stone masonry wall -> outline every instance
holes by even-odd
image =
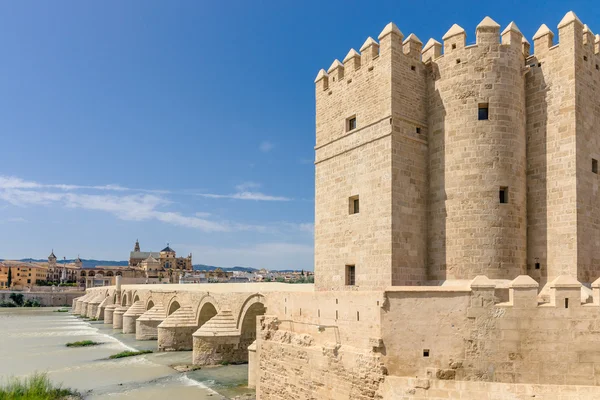
[[[277,316],[281,322],[282,329],[301,334],[307,334],[312,335],[321,342],[331,342],[366,349],[373,349],[373,340],[377,341],[380,337],[381,315],[381,310],[384,305],[385,299],[382,292],[371,292],[363,291],[357,292],[341,291],[326,292],[318,291],[313,293],[296,293],[274,292],[265,296],[267,314]]]
[[[465,47],[466,35],[460,27],[444,36],[444,54],[430,62],[429,107],[429,180],[430,186],[429,213],[429,277],[433,280],[458,279],[471,279],[478,275],[485,275],[493,279],[513,279],[524,272],[526,267],[526,225],[525,82],[522,72],[524,61],[520,33],[509,31],[503,35],[500,43],[500,26],[488,19],[483,21],[477,28],[477,44]],[[479,121],[478,110],[484,104],[488,105],[489,119]],[[508,189],[508,204],[500,204],[498,191],[503,187]]]
[[[257,399],[264,400],[317,400],[326,399],[363,400],[376,398],[375,394],[384,378],[386,372],[378,354],[366,352],[361,349],[356,349],[347,344],[341,345],[334,343],[321,343],[309,334],[299,334],[285,330],[279,324],[276,317],[262,316],[259,322],[260,329],[257,344],[257,354],[258,360]]]
[[[577,261],[578,279],[582,282],[591,282],[600,275],[600,206],[600,195],[598,189],[600,178],[600,168],[595,174],[592,170],[592,159],[600,161],[600,36],[595,44],[594,34],[588,29],[580,31],[580,27],[576,23],[572,25],[576,31],[576,38],[581,33],[582,41],[574,40],[574,61],[576,73],[576,108],[577,130],[577,220],[578,228],[577,237],[580,238],[578,246]]]
[[[549,303],[537,304],[538,288],[533,286],[511,289],[510,302],[497,303],[494,287],[473,287],[471,291],[431,291],[402,288],[386,292],[387,300],[382,317],[383,361],[390,375],[399,376],[436,377],[440,379],[518,383],[584,385],[600,386],[600,324],[597,317],[600,307],[600,288],[594,294],[594,303],[581,304],[581,287],[574,283],[552,289]]]
[[[572,24],[559,29],[561,45],[552,46],[553,32],[540,30],[534,39],[535,55],[526,61],[530,67],[527,73],[528,179],[528,272],[543,284],[562,274],[577,275],[577,251],[578,241],[576,204],[577,200],[576,185],[576,134],[575,71],[574,46],[576,40]],[[539,269],[535,269],[535,263],[539,263]]]
[[[600,387],[588,386],[556,385],[524,384],[491,383],[487,382],[454,381],[388,376],[380,387],[379,395],[385,400],[413,400],[454,399],[477,400],[521,400],[526,399],[561,400],[595,400],[600,398]]]
[[[415,35],[410,35],[403,42],[399,35],[390,34],[391,38],[386,37],[381,39],[382,52],[386,52],[390,48],[392,56],[391,70],[392,82],[392,216],[392,285],[417,285],[427,280],[427,214],[429,184],[428,179],[428,151],[427,86],[426,82],[429,72],[421,60],[421,43]]]
[[[71,306],[74,299],[85,294],[85,292],[64,292],[56,293],[34,292],[22,292],[0,291],[0,301],[8,301],[11,293],[23,294],[25,300],[38,300],[42,306]]]
[[[356,265],[356,286],[362,289],[391,285],[391,175],[391,96],[390,53],[380,52],[378,43],[366,41],[360,55],[347,57],[343,65],[334,63],[326,76],[316,82],[315,241],[315,282],[318,290],[338,290],[347,288],[345,280],[345,265]],[[359,196],[360,213],[350,215],[350,198],[354,196]],[[347,118],[356,117],[356,129],[348,131]]]

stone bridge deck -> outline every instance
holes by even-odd
[[[138,340],[157,339],[159,351],[194,350],[194,363],[204,365],[225,362],[248,362],[248,348],[256,338],[256,317],[265,314],[267,306],[266,295],[273,294],[274,301],[280,301],[282,293],[314,293],[314,286],[310,284],[295,285],[280,283],[226,283],[222,284],[187,284],[121,285],[88,289],[85,295],[73,300],[73,312],[90,318],[96,318],[126,333],[135,333]]]

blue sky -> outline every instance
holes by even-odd
[[[504,27],[513,19],[529,40],[543,22],[557,34],[556,25],[570,8],[595,32],[600,32],[600,9],[595,2],[469,2],[237,1],[225,2],[132,0],[122,1],[0,2],[0,134],[2,146],[0,170],[0,258],[46,257],[53,247],[57,256],[125,260],[138,237],[143,250],[160,250],[168,241],[179,254],[193,253],[194,263],[230,266],[313,269],[314,173],[314,78],[320,68],[327,68],[335,58],[342,59],[351,47],[358,49],[368,36],[376,37],[387,23],[393,20],[405,34],[414,33],[425,43],[431,36],[439,40],[454,22],[466,28],[469,43],[474,41],[475,27],[487,14]]]

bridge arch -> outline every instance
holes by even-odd
[[[154,305],[155,305],[153,300],[151,297],[147,299],[146,306],[146,311],[147,311],[154,307]]]
[[[196,318],[199,328],[207,322],[218,313],[217,302],[213,297],[209,295],[205,295],[200,302],[196,314],[197,318]]]
[[[173,296],[170,300],[168,304],[167,311],[167,317],[173,313],[178,309],[181,307],[181,301],[175,296]]]
[[[135,303],[135,302],[140,300],[140,296],[139,295],[136,290],[136,292],[134,292],[133,296],[133,300],[132,304]]]
[[[264,296],[257,293],[247,298],[241,308],[237,321],[237,327],[240,332],[240,343],[239,345],[240,349],[245,350],[256,340],[256,318],[261,315],[265,315],[266,309],[264,303]]]
[[[123,292],[121,299],[121,306],[123,306],[127,305],[127,293],[125,292]]]

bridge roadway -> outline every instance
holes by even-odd
[[[89,288],[84,295],[73,300],[73,313],[91,318],[101,320],[126,333],[135,333],[138,340],[157,339],[159,351],[170,351],[193,350],[194,363],[200,365],[213,365],[225,362],[234,363],[248,361],[248,348],[256,340],[257,324],[257,316],[264,315],[269,305],[269,298],[278,302],[282,299],[281,293],[314,293],[314,284],[256,283],[178,284],[121,285],[118,278],[116,286]]]

